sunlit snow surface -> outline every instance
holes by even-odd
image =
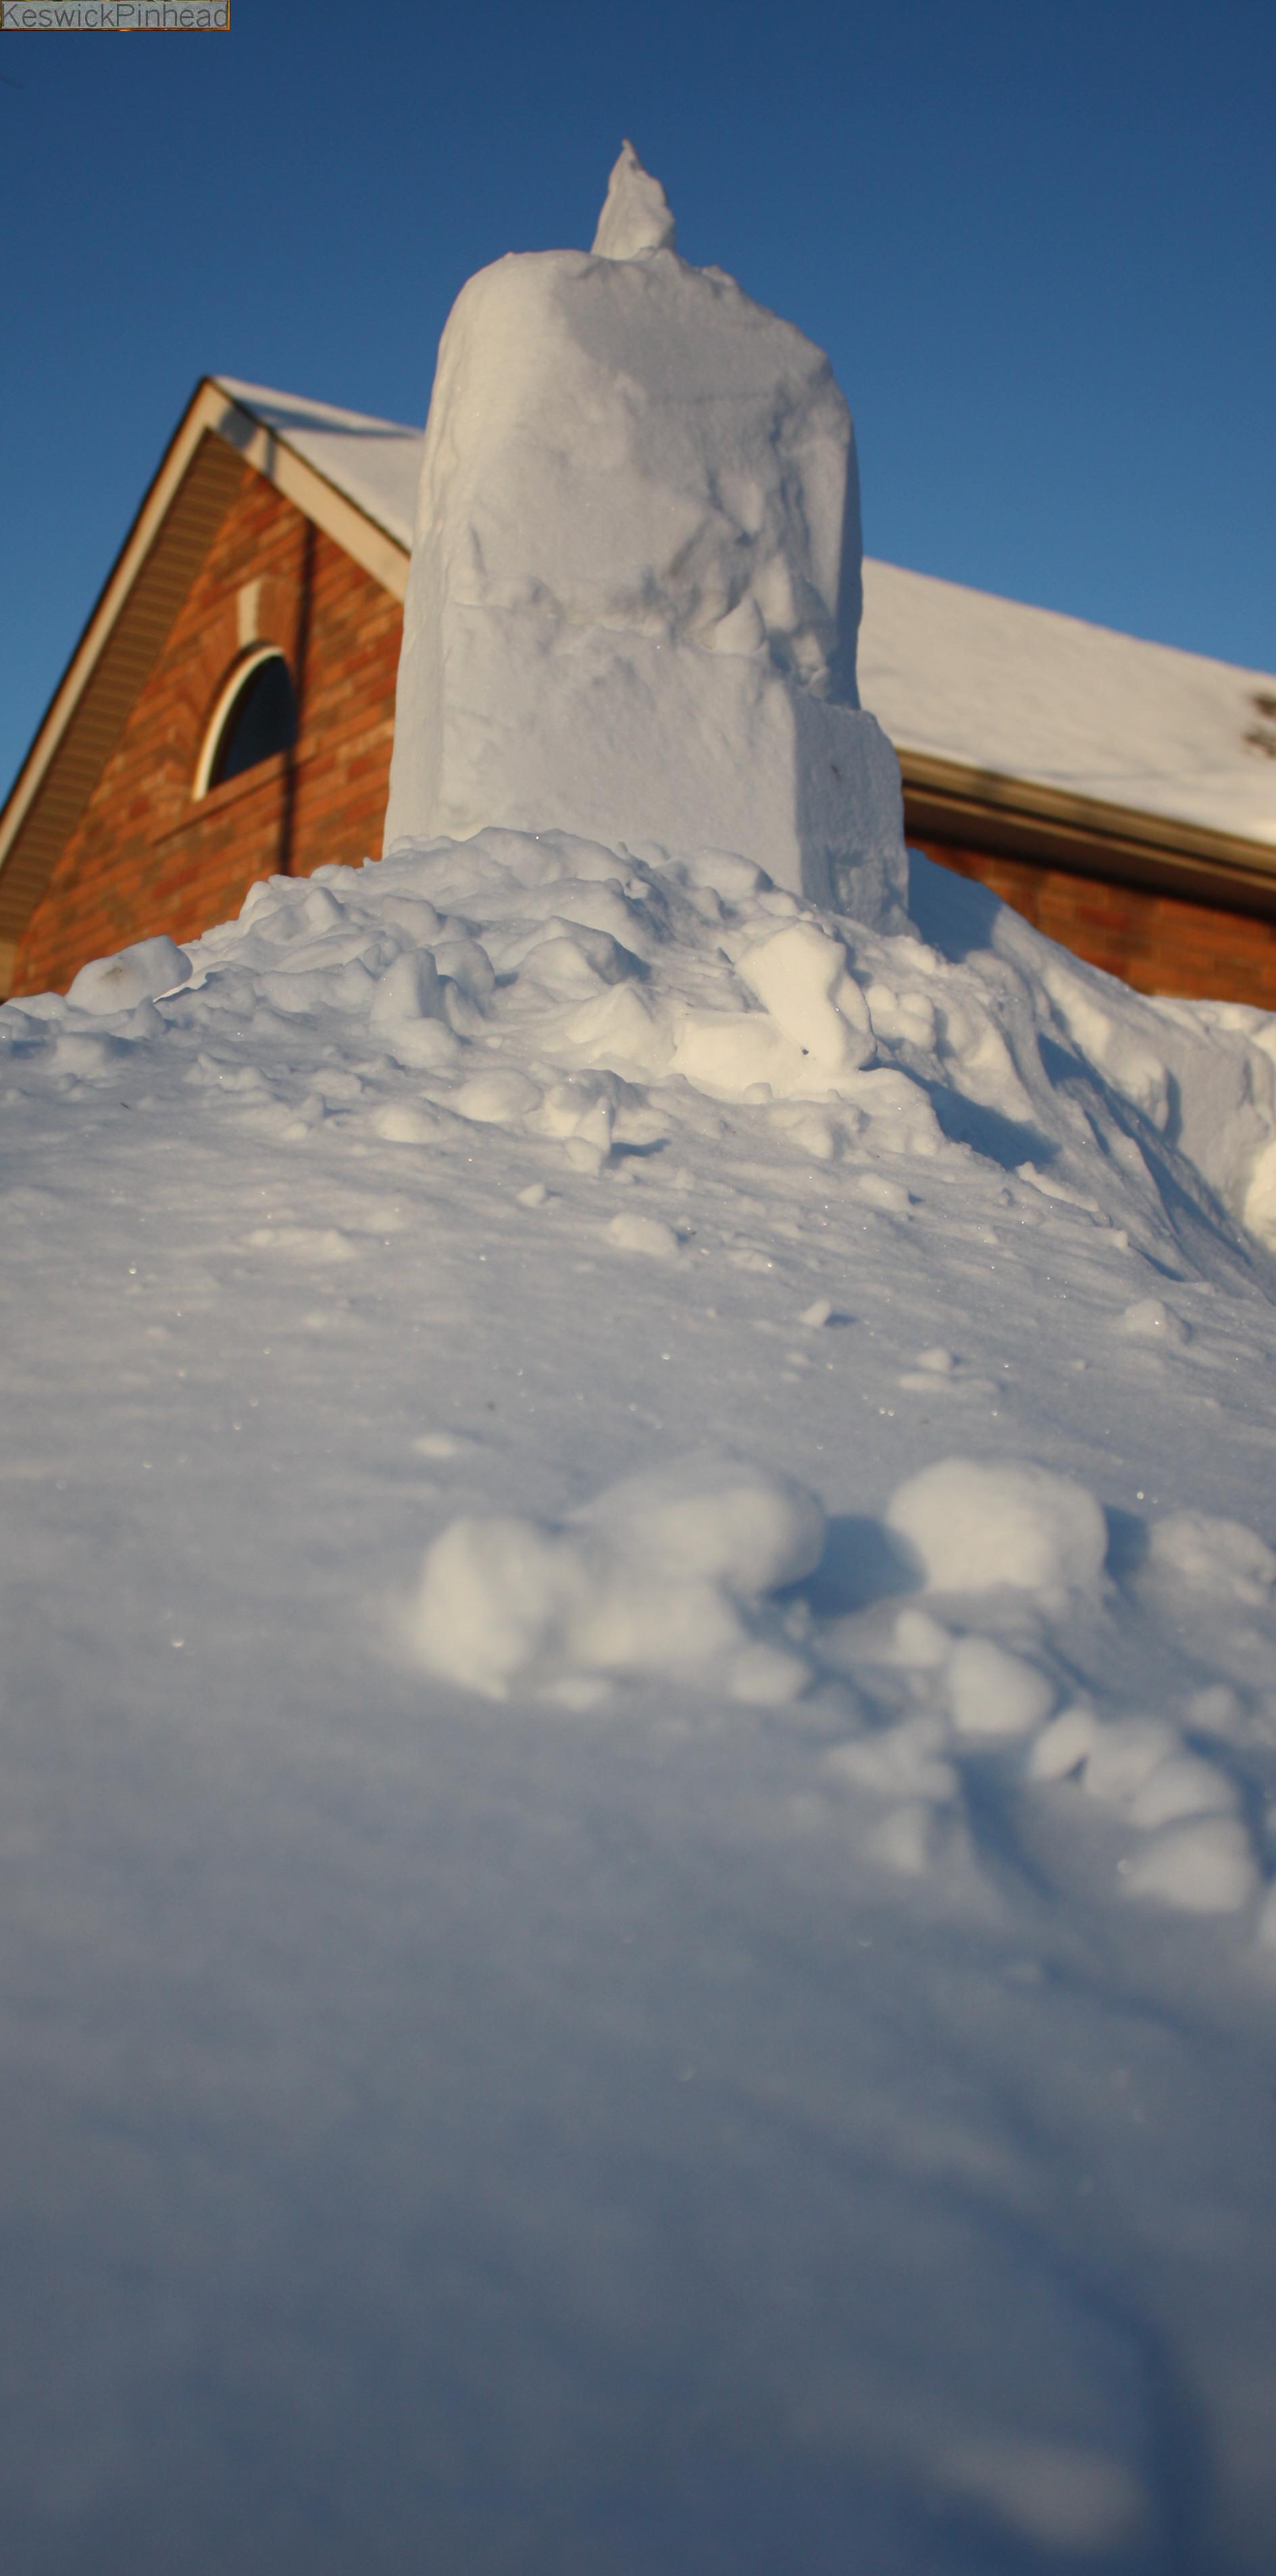
[[[1055,949],[981,892],[918,864],[914,939],[882,940],[774,893],[749,867],[496,833],[253,893],[241,922],[180,953],[157,941],[0,1020],[5,1262],[4,1835],[7,2288],[3,2562],[27,2576],[350,2576],[421,2568],[554,2576],[956,2576],[1088,2569],[1258,2576],[1276,2552],[1276,1840],[1276,1465],[1273,1024],[1255,1012],[1143,1002]]]

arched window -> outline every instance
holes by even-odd
[[[286,660],[278,647],[260,647],[235,667],[214,710],[197,767],[194,792],[199,797],[295,744],[297,729],[296,701]]]

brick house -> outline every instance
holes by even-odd
[[[393,729],[394,694],[421,432],[224,379],[204,379],[182,418],[0,816],[0,997],[66,986],[83,961],[160,930],[183,942],[234,913],[256,879],[379,854]],[[1276,680],[867,560],[860,692],[897,744],[909,839],[933,857],[987,884],[1053,937],[1139,987],[1276,1005]]]

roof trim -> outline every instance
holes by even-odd
[[[140,685],[163,645],[188,574],[190,542],[206,540],[240,485],[236,463],[260,473],[400,601],[406,592],[409,555],[401,543],[288,445],[285,434],[265,424],[212,378],[203,378],[177,426],[40,724],[0,815],[0,999],[9,990],[20,934],[45,887],[55,854],[80,816],[117,740]],[[181,544],[175,509],[198,463],[199,506]],[[225,471],[209,471],[219,449]],[[217,444],[200,458],[206,439]]]
[[[406,594],[410,553],[400,540],[289,444],[286,434],[258,419],[243,401],[229,394],[215,379],[204,382],[220,403],[220,415],[211,426],[304,513],[401,602]]]
[[[903,782],[906,832],[917,837],[1027,860],[1234,910],[1276,917],[1276,845],[1097,799],[897,746]]]

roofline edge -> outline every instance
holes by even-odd
[[[909,833],[996,856],[1013,857],[1178,895],[1184,899],[1276,916],[1276,845],[1141,808],[1130,808],[1023,778],[897,746],[904,791],[906,829]]]

